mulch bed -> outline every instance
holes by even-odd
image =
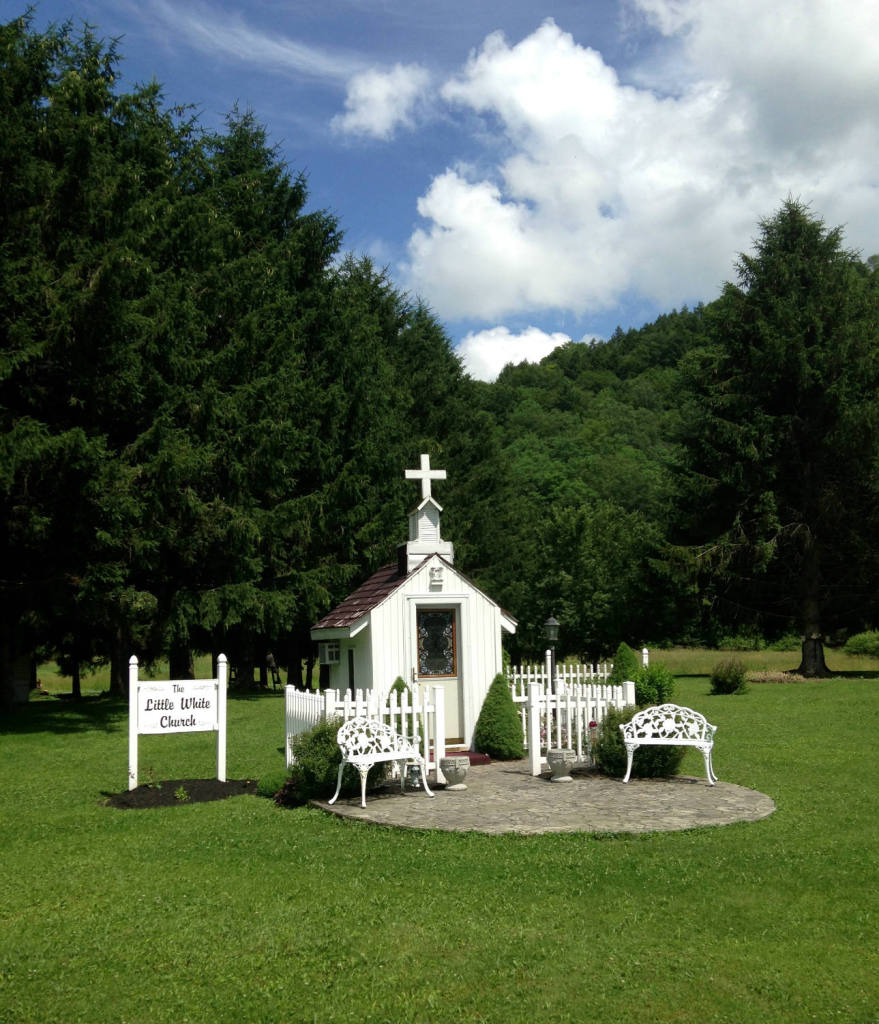
[[[161,807],[183,806],[190,803],[198,803],[220,800],[243,794],[255,794],[257,790],[256,780],[229,780],[222,782],[216,779],[181,779],[141,785],[132,790],[126,790],[117,794],[106,794],[105,805],[122,809],[137,809]]]

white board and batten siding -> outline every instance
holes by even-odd
[[[457,683],[446,680],[446,730],[449,737],[461,736],[469,743],[485,696],[493,678],[501,669],[501,609],[439,557],[430,557],[373,611],[369,641],[373,671],[373,688],[386,692],[399,674],[408,683],[443,684],[443,677],[418,675],[417,611],[424,608],[454,609],[456,617],[456,641]]]

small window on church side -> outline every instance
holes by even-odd
[[[417,610],[418,658],[418,672],[420,676],[453,676],[457,674],[455,625],[455,609],[434,609]]]
[[[319,660],[321,665],[332,665],[339,664],[340,660],[340,642],[337,640],[319,642]]]

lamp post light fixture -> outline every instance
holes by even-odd
[[[551,656],[550,671],[551,676],[550,687],[552,692],[556,692],[557,688],[556,681],[556,643],[558,639],[559,629],[559,623],[552,615],[544,624],[544,631],[547,642],[549,644]]]

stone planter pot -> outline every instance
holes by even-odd
[[[440,769],[446,780],[446,790],[458,791],[468,789],[464,782],[470,765],[469,758],[465,756],[451,756],[440,759]]]
[[[569,782],[573,781],[570,773],[575,761],[575,755],[573,749],[548,749],[547,760],[552,773],[550,782]]]

